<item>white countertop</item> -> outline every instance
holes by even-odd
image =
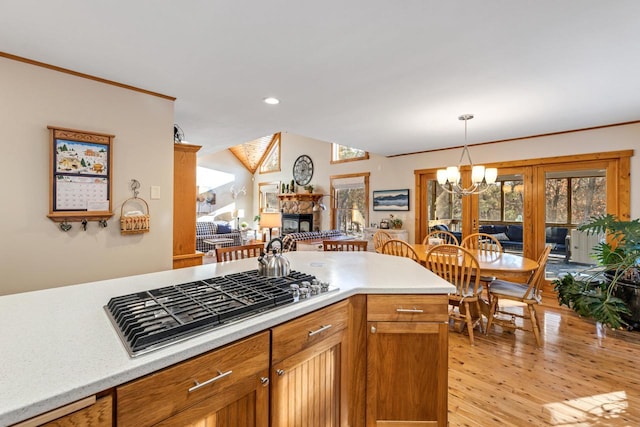
[[[292,252],[285,254],[291,263],[291,269],[314,275],[339,290],[246,319],[135,358],[129,356],[103,308],[111,297],[257,268],[256,259],[252,259],[180,269],[0,297],[0,426],[7,426],[118,385],[250,335],[353,295],[383,293],[439,294],[452,292],[454,287],[410,259],[365,252],[357,253]]]

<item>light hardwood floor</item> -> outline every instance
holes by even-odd
[[[579,318],[571,310],[550,306],[538,306],[544,343],[543,348],[536,347],[533,333],[519,331],[509,332],[495,325],[487,336],[477,332],[475,345],[471,346],[466,332],[459,333],[450,328],[449,355],[449,422],[451,427],[468,426],[555,426],[569,427],[604,426],[640,426],[640,332],[606,330],[606,337],[597,337],[595,323]]]

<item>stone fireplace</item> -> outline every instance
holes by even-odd
[[[313,208],[323,196],[322,194],[300,193],[279,194],[281,212],[284,214],[301,215],[313,214],[313,222],[312,231],[318,231],[322,229],[321,220],[321,212],[319,211],[314,212]]]

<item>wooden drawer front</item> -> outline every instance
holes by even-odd
[[[89,397],[20,423],[12,427],[68,427],[81,426],[104,427],[113,427],[112,416],[113,412],[111,395],[107,395],[97,399],[93,396]]]
[[[229,392],[237,382],[254,376],[259,380],[257,373],[269,368],[269,331],[256,335],[150,375],[117,388],[117,425],[137,427],[152,425],[198,402],[217,394]],[[216,377],[217,379],[194,390],[193,387]]]
[[[447,309],[448,305],[448,295],[368,295],[367,300],[367,320],[372,321],[415,321],[448,322],[448,317]]]
[[[348,324],[348,301],[345,300],[288,322],[272,329],[272,363],[276,363],[312,345],[337,332],[345,329]]]

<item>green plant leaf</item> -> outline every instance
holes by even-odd
[[[620,328],[626,325],[626,322],[621,318],[622,314],[629,314],[630,312],[624,301],[616,297],[611,296],[602,301],[596,303],[590,308],[593,319],[614,329]]]

